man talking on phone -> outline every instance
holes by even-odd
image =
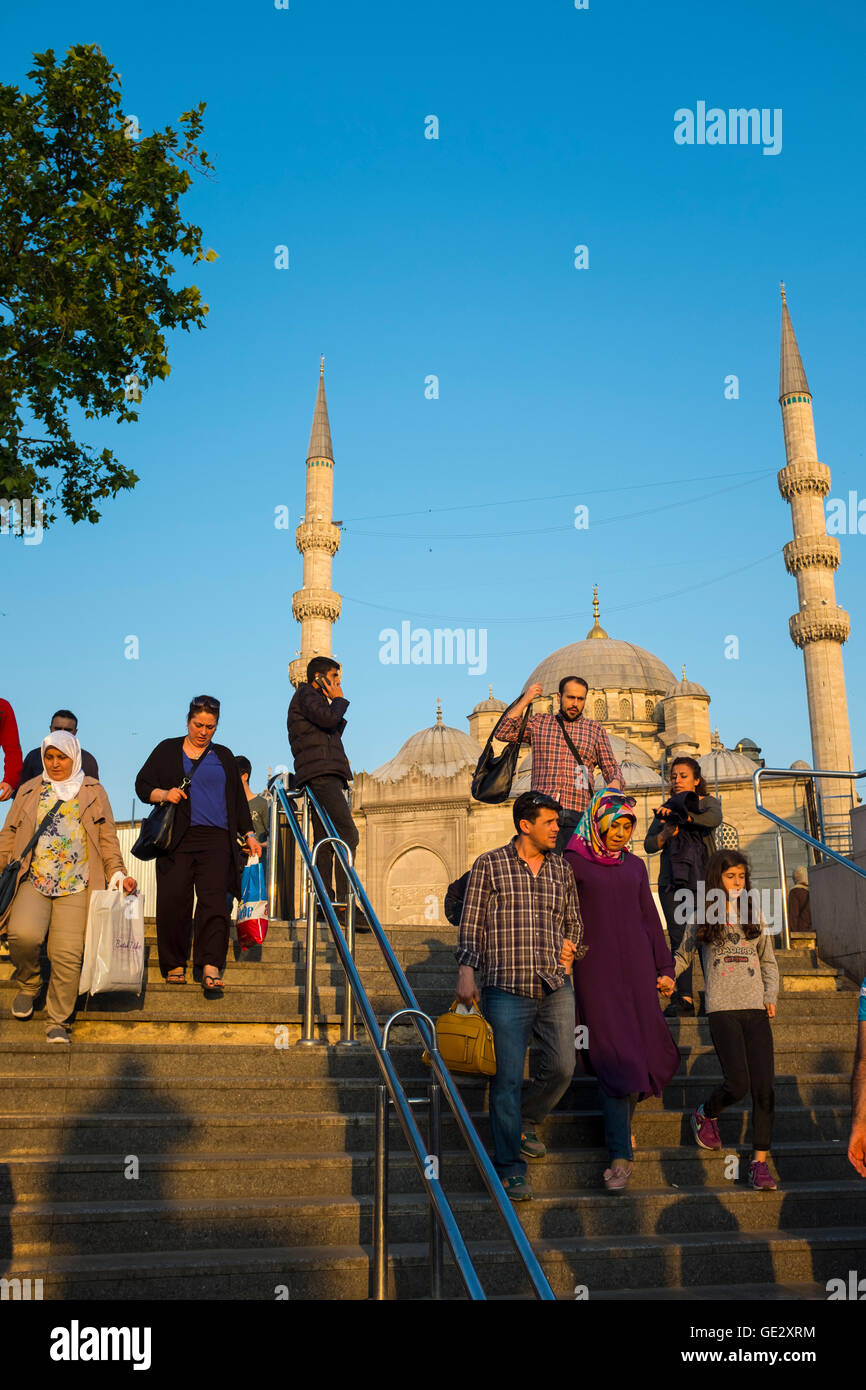
[[[342,692],[340,664],[330,657],[315,657],[307,665],[307,681],[299,684],[289,706],[287,721],[289,740],[294,762],[295,785],[300,787],[307,786],[332,820],[338,836],[345,841],[354,855],[359,839],[345,793],[353,775],[342,743],[342,734],[346,726],[345,714],[349,704]],[[334,855],[332,845],[321,850],[315,861],[325,886],[334,902]],[[314,826],[316,841],[327,836],[326,831],[314,812]],[[339,870],[341,897],[345,902],[345,875]]]

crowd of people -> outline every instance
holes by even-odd
[[[583,714],[588,682],[575,675],[560,682],[558,711],[521,718],[542,687],[533,685],[501,718],[495,737],[532,745],[532,789],[513,801],[514,838],[477,858],[468,876],[459,924],[457,1000],[481,1008],[493,1030],[497,1065],[489,1100],[495,1166],[512,1201],[531,1199],[527,1163],[546,1156],[537,1129],[569,1088],[577,1059],[597,1083],[609,1159],[602,1181],[611,1193],[626,1190],[634,1164],[633,1115],[640,1100],[661,1095],[680,1062],[666,1019],[696,1011],[691,966],[700,954],[709,1027],[723,1079],[689,1117],[697,1145],[719,1150],[718,1116],[751,1091],[753,1128],[749,1183],[759,1191],[776,1187],[768,1165],[774,1111],[773,1019],[780,981],[770,932],[752,905],[749,859],[738,851],[714,849],[722,806],[709,794],[695,758],[673,758],[669,794],[648,828],[643,849],[660,857],[658,892],[668,934],[666,940],[644,862],[629,849],[637,818],[604,727]],[[4,921],[15,983],[12,1016],[28,1020],[42,986],[40,954],[44,943],[51,966],[46,1005],[46,1040],[68,1044],[78,991],[90,895],[120,873],[126,894],[137,889],[125,867],[107,794],[99,782],[97,761],[79,743],[76,715],[58,709],[40,745],[22,758],[14,711],[0,698],[0,744],[4,757],[0,801],[12,801],[0,837],[0,872],[11,867],[15,891]],[[205,694],[190,701],[184,732],[157,743],[136,777],[136,795],[146,804],[175,806],[171,847],[157,859],[156,929],[159,969],[169,985],[185,985],[190,953],[206,994],[220,997],[230,937],[230,902],[239,895],[243,856],[263,855],[268,803],[250,790],[251,763],[215,740],[221,703]],[[342,741],[348,707],[337,661],[314,657],[289,706],[287,725],[296,787],[309,786],[353,855],[359,841],[346,794],[352,774]],[[861,993],[849,1158],[866,1177],[866,981]],[[347,888],[329,845],[318,860],[323,882],[333,901]],[[797,869],[791,901],[801,923],[808,912],[807,872]],[[716,917],[677,907],[712,900],[700,887],[717,890],[726,906]],[[534,1079],[522,1089],[527,1050],[532,1038],[537,1044]],[[596,767],[606,785],[594,791]],[[315,839],[326,833],[316,817]]]

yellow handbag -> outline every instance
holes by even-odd
[[[474,1004],[470,1013],[457,1014],[458,1003],[456,999],[448,1011],[440,1016],[436,1022],[437,1044],[442,1057],[451,1072],[490,1076],[496,1075],[493,1029]],[[430,1066],[429,1053],[425,1050],[421,1060]]]

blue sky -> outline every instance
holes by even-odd
[[[122,75],[125,108],[149,132],[205,99],[205,140],[217,177],[197,180],[184,206],[220,259],[193,269],[178,261],[178,281],[199,284],[211,309],[205,332],[170,339],[171,378],[146,394],[137,425],[85,425],[82,438],[110,445],[142,481],[106,508],[99,526],[58,524],[34,547],[0,536],[2,693],[16,707],[25,749],[38,742],[54,707],[74,707],[119,817],[129,814],[135,772],[156,740],[182,731],[188,697],[205,690],[223,700],[220,739],[253,760],[255,782],[286,759],[287,665],[300,643],[290,604],[302,571],[293,533],[304,507],[304,463],[322,351],[336,458],[334,516],[346,524],[333,582],[345,599],[334,642],[351,705],[346,744],[355,769],[373,769],[434,717],[436,697],[457,728],[490,684],[508,700],[547,653],[587,634],[596,582],[607,632],[645,647],[710,690],[710,716],[728,746],[748,734],[773,766],[810,755],[802,659],[787,635],[797,593],[780,557],[792,525],[774,478],[784,459],[778,398],[779,280],[783,278],[814,401],[819,457],[832,467],[832,497],[865,496],[864,452],[861,90],[866,14],[857,3],[813,4],[759,0],[716,7],[572,0],[424,5],[291,0],[289,9],[249,2],[200,6],[43,5],[2,18],[0,81],[23,84],[33,51],[95,41]],[[487,670],[381,664],[379,632],[404,621],[487,629]],[[674,144],[674,111],[697,105],[782,109],[782,149]],[[844,651],[856,766],[866,763],[866,734],[855,695],[865,682],[866,536],[844,535],[836,598],[852,614],[853,634]],[[274,529],[274,507],[289,506],[291,530]],[[274,269],[274,247],[289,246],[290,269]],[[589,506],[589,529],[574,530],[574,507]],[[589,269],[574,269],[575,245],[589,246]],[[424,139],[426,116],[439,117],[439,140]],[[424,399],[427,375],[439,376],[439,399]],[[739,399],[724,399],[727,375],[739,377]],[[139,660],[123,657],[128,635],[139,637]],[[739,636],[739,660],[724,658],[728,635]]]

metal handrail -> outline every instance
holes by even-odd
[[[354,895],[381,950],[406,1009],[411,1011],[412,1023],[428,1054],[431,1068],[509,1236],[537,1298],[548,1302],[556,1298],[481,1142],[462,1099],[439,1052],[434,1029],[422,1011],[390,943],[376,915],[353,864],[328,815],[308,787],[303,788],[304,810],[311,807],[334,846],[334,851],[349,885],[349,900]],[[273,789],[285,815],[306,871],[306,876],[323,911],[340,960],[360,1011],[378,1066],[419,1171],[424,1179],[428,1200],[452,1252],[462,1283],[471,1300],[485,1300],[485,1295],[438,1175],[430,1173],[429,1156],[418,1131],[405,1089],[383,1040],[373,1009],[311,851],[294,814],[284,787],[275,781]]]
[[[765,777],[786,777],[847,779],[853,782],[866,776],[866,770],[855,772],[848,771],[788,768],[758,768],[753,775],[753,779],[756,808],[760,814],[805,843],[820,853],[844,865],[865,879],[866,869],[856,864],[852,860],[811,835],[790,821],[769,810],[762,802],[761,779]]]

